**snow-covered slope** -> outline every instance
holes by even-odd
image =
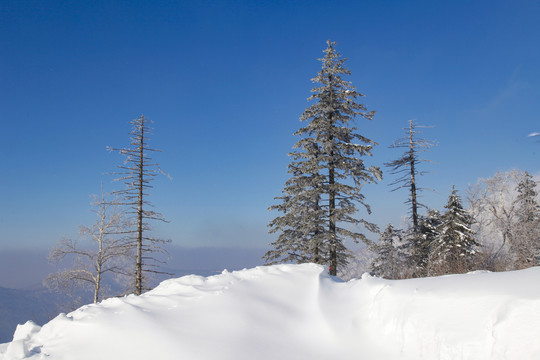
[[[416,359],[540,359],[540,268],[504,273],[479,273],[422,279],[389,281],[364,275],[361,279],[341,282],[326,275],[323,267],[311,264],[262,267],[208,277],[188,276],[163,282],[159,287],[141,296],[110,299],[96,305],[85,306],[67,315],[60,315],[41,328],[31,323],[19,326],[11,343],[0,345],[0,359],[96,360],[179,359],[202,360],[325,359]]]

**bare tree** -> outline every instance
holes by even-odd
[[[485,248],[490,249],[489,256],[485,256],[486,262],[485,267],[494,270],[505,270],[518,269],[539,264],[540,246],[540,209],[536,187],[537,183],[528,173],[520,170],[513,170],[506,172],[498,172],[492,178],[480,179],[474,186],[470,186],[468,194],[469,210],[478,220],[476,227],[480,242],[484,244]]]
[[[81,225],[79,231],[82,243],[71,238],[62,239],[51,252],[49,256],[50,260],[58,264],[68,257],[72,262],[71,267],[58,273],[49,275],[45,281],[46,285],[50,288],[54,288],[66,291],[71,288],[82,288],[93,289],[93,302],[96,303],[104,298],[103,290],[104,276],[110,273],[127,275],[126,260],[131,254],[132,247],[125,237],[128,225],[124,216],[118,207],[107,202],[102,190],[101,198],[95,196],[92,204],[97,218],[94,224],[89,227]]]
[[[491,256],[487,257],[489,267],[495,266],[497,262],[496,268],[508,270],[514,268],[513,260],[510,256],[512,244],[515,243],[516,225],[518,223],[517,204],[517,198],[518,194],[515,190],[517,185],[523,177],[523,172],[519,170],[513,170],[508,172],[498,172],[491,178],[483,179],[479,179],[475,185],[469,187],[467,197],[469,205],[469,212],[476,219],[477,223],[474,228],[479,241],[485,249],[491,252]],[[502,262],[506,264],[499,264]]]
[[[422,132],[419,129],[428,127],[416,124],[414,120],[409,120],[409,126],[405,128],[406,136],[395,141],[390,147],[393,148],[405,148],[406,150],[399,159],[384,164],[391,169],[389,172],[399,177],[389,185],[394,186],[393,191],[403,188],[408,189],[409,193],[409,198],[405,203],[410,205],[410,212],[412,220],[412,229],[409,239],[411,244],[410,253],[410,262],[413,269],[413,273],[418,276],[425,276],[429,253],[429,250],[423,234],[420,234],[420,218],[418,212],[419,207],[427,208],[425,205],[419,202],[419,193],[427,189],[418,186],[417,181],[417,177],[425,174],[427,172],[418,170],[421,162],[432,162],[420,157],[420,153],[426,151],[437,143],[433,141],[427,140],[419,136]]]
[[[132,129],[130,133],[131,142],[128,148],[107,148],[111,151],[117,151],[126,157],[123,165],[118,166],[122,171],[116,174],[121,176],[114,180],[124,182],[125,189],[117,191],[113,193],[122,197],[121,205],[127,206],[128,212],[133,218],[135,228],[132,232],[135,245],[135,271],[134,292],[138,295],[148,288],[145,284],[145,278],[144,273],[151,273],[166,274],[156,269],[159,261],[153,254],[157,252],[167,252],[160,246],[169,241],[148,236],[148,232],[152,228],[148,225],[148,220],[166,221],[161,214],[151,209],[152,205],[147,199],[151,187],[150,182],[154,177],[163,172],[157,163],[153,163],[150,153],[161,151],[149,147],[148,142],[151,129],[149,124],[154,123],[143,115],[131,121]]]
[[[418,169],[420,162],[432,162],[428,160],[421,159],[419,153],[424,152],[436,144],[434,141],[427,140],[417,136],[423,132],[417,129],[428,127],[417,125],[413,120],[409,120],[409,127],[405,128],[406,136],[395,141],[390,147],[393,148],[405,148],[406,150],[399,159],[386,163],[385,166],[390,167],[390,172],[400,176],[389,186],[395,186],[394,191],[403,188],[409,189],[410,196],[406,203],[411,205],[411,213],[413,224],[413,230],[416,234],[418,230],[419,219],[418,212],[418,207],[427,207],[418,201],[418,193],[426,189],[417,186],[417,176],[427,173]]]

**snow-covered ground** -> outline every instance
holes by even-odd
[[[364,275],[361,279],[342,282],[327,275],[323,267],[313,264],[260,267],[208,277],[190,276],[165,281],[155,289],[141,296],[109,299],[99,304],[85,306],[67,315],[62,314],[40,328],[29,322],[18,327],[11,343],[0,345],[0,359],[96,360],[177,359],[202,360],[278,360],[375,359],[379,360],[414,359],[517,359],[540,359],[540,268],[504,273],[477,273],[420,279],[389,281]]]

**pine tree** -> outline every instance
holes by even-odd
[[[516,189],[518,193],[517,200],[516,198],[517,206],[517,213],[518,221],[523,222],[532,222],[540,218],[540,207],[536,200],[538,193],[535,188],[536,188],[537,184],[529,173],[525,172],[522,179],[519,183]]]
[[[380,234],[378,244],[372,245],[372,250],[377,254],[371,264],[370,270],[372,275],[388,279],[398,279],[402,278],[405,265],[405,255],[400,250],[401,244],[403,241],[402,236],[402,232],[393,228],[392,224],[388,224],[384,232]]]
[[[150,181],[156,176],[162,172],[157,163],[153,163],[149,153],[160,151],[149,147],[148,142],[151,129],[150,124],[153,122],[142,115],[130,122],[132,129],[130,133],[131,144],[128,148],[109,148],[110,151],[117,151],[126,157],[123,165],[118,166],[121,170],[116,181],[121,181],[125,184],[125,188],[113,193],[124,198],[120,204],[128,207],[128,213],[132,215],[136,227],[133,231],[135,247],[135,260],[134,291],[138,296],[146,289],[144,273],[164,273],[155,269],[157,260],[153,254],[157,252],[165,252],[161,245],[168,241],[148,236],[148,232],[151,228],[147,220],[166,221],[161,214],[151,209],[152,205],[147,199],[151,188]]]
[[[529,173],[525,172],[522,179],[519,183],[516,188],[518,195],[516,199],[516,215],[517,221],[515,225],[514,235],[510,250],[514,255],[516,264],[518,268],[522,268],[537,265],[540,259],[540,207],[536,199],[538,194],[535,188],[537,184]]]
[[[370,156],[375,142],[356,133],[357,129],[350,123],[358,116],[371,120],[374,114],[356,100],[363,95],[357,92],[351,83],[342,79],[342,75],[350,75],[350,71],[343,66],[345,61],[335,50],[335,42],[328,41],[325,55],[322,59],[322,69],[312,81],[318,84],[312,91],[313,95],[307,99],[317,101],[305,110],[300,119],[308,123],[294,134],[302,138],[295,144],[295,151],[289,154],[293,159],[289,167],[290,178],[285,185],[282,196],[275,199],[281,200],[281,204],[271,207],[284,213],[270,223],[271,232],[280,232],[277,240],[272,244],[274,248],[264,256],[268,263],[283,261],[312,261],[328,264],[332,275],[336,275],[338,266],[345,266],[350,255],[343,241],[348,238],[356,242],[360,241],[369,242],[364,234],[353,231],[346,224],[362,224],[368,231],[378,231],[376,225],[355,217],[357,210],[357,204],[362,204],[369,214],[370,208],[361,192],[362,185],[383,178],[379,167],[366,167],[362,156]]]
[[[441,217],[441,222],[436,229],[438,234],[432,249],[430,264],[430,275],[438,275],[448,273],[463,273],[469,271],[473,263],[474,258],[476,254],[476,248],[480,245],[476,242],[471,226],[474,222],[474,218],[464,210],[456,190],[452,186],[452,192],[445,207],[447,210]]]
[[[433,247],[438,236],[438,229],[441,223],[441,216],[438,210],[434,209],[430,209],[425,216],[420,216],[418,226],[417,232],[410,234],[414,248],[414,252],[412,252],[410,266],[412,267],[411,272],[413,277],[424,277],[428,275],[429,259],[432,247]]]

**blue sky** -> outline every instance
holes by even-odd
[[[435,126],[424,135],[440,144],[425,156],[436,163],[425,167],[431,173],[421,178],[421,185],[438,191],[423,198],[428,206],[442,208],[453,183],[463,194],[468,184],[499,171],[517,168],[534,173],[540,172],[540,144],[526,135],[540,129],[540,2],[536,1],[190,1],[173,2],[157,1],[3,1],[0,5],[0,87],[2,175],[0,179],[0,248],[49,248],[64,235],[76,235],[78,225],[92,223],[88,196],[99,192],[101,181],[107,191],[117,187],[108,173],[123,161],[120,155],[106,152],[106,146],[122,147],[128,143],[128,121],[142,114],[155,121],[151,145],[164,151],[154,157],[174,179],[158,178],[150,199],[171,223],[157,225],[155,232],[181,246],[264,247],[272,240],[265,225],[276,215],[266,210],[280,193],[287,176],[288,153],[297,139],[292,135],[301,125],[298,119],[305,107],[327,38],[335,41],[353,75],[348,78],[365,97],[362,102],[377,114],[372,122],[358,120],[359,133],[380,143],[367,162],[379,166],[399,156],[401,152],[387,148],[412,118],[421,124]],[[395,179],[387,171],[383,182],[363,188],[374,213],[367,218],[383,226],[390,221],[398,224],[406,211],[404,190],[391,193],[388,184]]]

